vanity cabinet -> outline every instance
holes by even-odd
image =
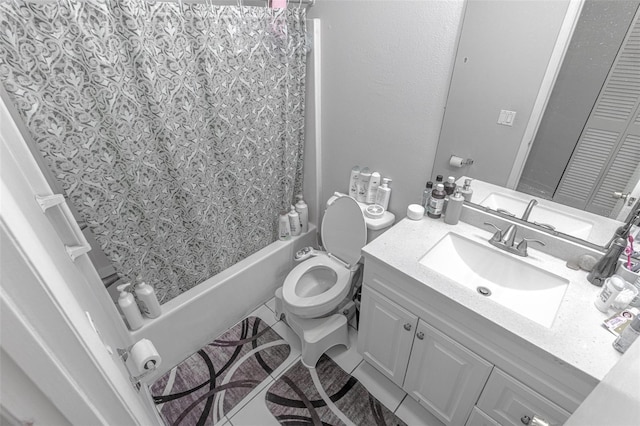
[[[361,300],[363,308],[360,315],[360,326],[358,332],[358,351],[363,357],[368,362],[399,386],[402,387],[418,320],[418,317],[394,303],[372,291],[363,291]]]
[[[427,308],[425,303],[416,304],[416,299],[407,299],[402,293],[402,284],[412,284],[403,278],[395,279],[393,272],[378,266],[365,269],[358,337],[358,350],[364,359],[399,386],[446,425],[488,426],[503,425],[521,426],[531,424],[534,416],[545,420],[550,426],[563,424],[578,404],[565,397],[571,388],[571,384],[552,386],[550,381],[558,379],[554,375],[563,376],[550,365],[549,371],[535,370],[538,374],[532,374],[532,367],[521,358],[510,360],[498,346],[489,347],[492,341],[479,334],[474,334],[472,340],[458,321],[462,320],[471,327],[476,326],[463,313],[433,301],[434,305]],[[564,407],[555,403],[554,399],[564,403]],[[436,313],[439,308],[448,315]]]

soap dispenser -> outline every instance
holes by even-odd
[[[130,330],[136,330],[143,326],[143,319],[134,297],[128,290],[132,283],[127,283],[118,286],[117,289],[120,293],[118,304],[128,323]]]

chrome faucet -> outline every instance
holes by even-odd
[[[531,199],[524,212],[522,215],[521,219],[525,221],[528,221],[528,219],[533,208],[535,206],[539,203],[538,202],[536,199]]]
[[[535,242],[545,246],[544,242],[538,240],[523,238],[516,246],[515,240],[518,228],[515,224],[511,224],[504,232],[493,223],[486,222],[483,224],[492,226],[497,230],[488,242],[492,245],[498,248],[519,256],[524,257],[528,257],[528,242]]]

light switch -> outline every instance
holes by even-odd
[[[515,111],[503,110],[501,110],[499,116],[497,123],[502,125],[509,126],[513,126],[513,123],[515,119],[516,113]]]

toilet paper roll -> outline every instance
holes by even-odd
[[[130,352],[131,365],[137,369],[140,374],[152,369],[158,368],[161,362],[161,357],[151,341],[147,339],[142,339],[133,345]]]
[[[462,167],[464,164],[464,159],[460,157],[452,155],[450,158],[450,163],[449,161],[450,166],[455,167]]]

